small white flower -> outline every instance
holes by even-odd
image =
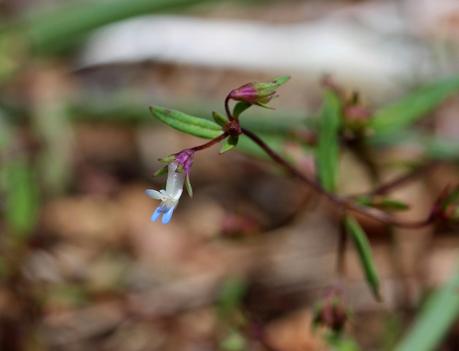
[[[168,176],[167,178],[166,189],[158,191],[152,189],[148,189],[144,192],[150,197],[161,201],[161,204],[156,209],[151,218],[152,221],[156,221],[162,213],[162,223],[167,224],[171,219],[174,210],[178,203],[183,191],[183,187],[186,176],[184,172],[177,172],[178,162],[171,162],[168,166]]]

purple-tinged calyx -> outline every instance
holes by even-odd
[[[183,171],[187,177],[188,176],[189,176],[191,169],[192,164],[193,162],[193,158],[195,151],[194,151],[190,149],[185,149],[174,155],[175,157],[175,162],[177,162],[178,166],[178,171]]]

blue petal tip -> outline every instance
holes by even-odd
[[[174,208],[170,208],[170,210],[169,208],[165,214],[164,214],[162,218],[162,222],[163,224],[167,224],[169,223],[171,219],[173,214]]]
[[[151,221],[155,222],[159,217],[161,213],[161,209],[159,206],[152,215],[151,217]]]

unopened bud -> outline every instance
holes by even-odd
[[[231,91],[228,97],[234,100],[248,103],[258,105],[264,107],[268,107],[267,105],[276,95],[276,91],[280,86],[284,84],[289,80],[289,76],[285,76],[274,79],[272,82],[262,83],[254,82],[246,84],[238,88]]]

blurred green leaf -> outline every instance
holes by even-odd
[[[338,135],[341,123],[341,108],[339,98],[334,92],[327,90],[324,96],[324,102],[320,116],[319,124],[318,143],[316,150],[315,157],[318,173],[319,180],[325,190],[332,192],[336,190],[336,181],[338,176],[339,158],[339,144]]]
[[[431,295],[425,304],[411,329],[407,335],[394,350],[398,351],[430,351],[438,349],[438,346],[448,331],[452,326],[459,316],[459,271],[456,271],[455,275],[442,287]]]
[[[381,346],[381,351],[394,351],[395,347],[400,339],[403,330],[403,326],[404,322],[403,321],[402,314],[398,311],[393,311],[388,313],[388,314],[384,319],[384,330],[381,334],[379,338],[380,339],[379,343]]]
[[[59,87],[54,84],[49,84],[47,88],[48,97],[34,103],[32,117],[32,125],[34,133],[42,143],[40,150],[37,154],[37,170],[39,173],[40,184],[42,185],[42,190],[52,194],[62,193],[65,189],[69,182],[71,177],[71,172],[73,133],[67,113]]]
[[[332,332],[327,335],[326,336],[326,340],[329,346],[331,346],[333,351],[359,351],[360,349],[356,342],[352,339],[348,337],[343,336],[342,334]]]
[[[420,148],[424,151],[425,156],[432,159],[450,161],[459,160],[459,141],[451,137],[444,137],[437,135],[433,135],[427,134],[418,130],[408,129],[396,131],[387,134],[379,134],[371,136],[368,142],[377,147],[393,147],[410,145]]]
[[[225,153],[233,149],[238,144],[239,136],[230,136],[224,140],[220,153],[221,154]]]
[[[380,209],[384,210],[401,211],[407,210],[410,208],[409,205],[403,202],[393,199],[388,198],[384,198],[382,199],[377,201],[373,206]]]
[[[347,215],[344,220],[346,231],[351,238],[357,251],[361,265],[363,271],[365,275],[367,281],[373,294],[377,300],[381,300],[379,289],[379,280],[376,268],[374,262],[372,254],[371,247],[369,243],[365,233],[355,218],[349,215]]]
[[[432,159],[445,160],[459,160],[459,140],[450,138],[445,138],[433,136],[434,137],[424,137],[420,144],[424,147],[426,155]]]
[[[360,205],[377,208],[383,210],[401,211],[409,209],[409,207],[407,204],[397,200],[385,197],[377,196],[372,197],[366,196],[361,196],[355,199]]]
[[[225,351],[242,351],[247,349],[247,342],[245,338],[239,331],[232,329],[228,334],[221,342],[220,344],[220,348]]]
[[[9,226],[15,234],[22,236],[29,234],[33,228],[37,219],[39,203],[38,202],[38,188],[32,170],[25,160],[21,157],[17,157],[8,161],[4,166],[6,175],[6,195],[7,199],[6,212],[6,218]]]
[[[233,277],[225,280],[220,291],[217,301],[217,307],[221,318],[226,318],[237,309],[238,309],[247,290],[247,285],[245,281],[241,278]]]
[[[73,0],[62,5],[30,13],[25,17],[21,19],[19,24],[13,24],[15,30],[19,29],[23,31],[30,45],[35,52],[49,54],[57,53],[74,45],[92,31],[104,25],[131,17],[169,10],[174,10],[205,2],[210,2],[210,0],[133,0],[77,1]]]
[[[188,134],[203,138],[210,139],[214,138],[222,134],[222,128],[217,124],[209,120],[197,117],[191,116],[179,111],[173,110],[158,106],[154,106],[149,108],[153,116],[157,118],[161,121],[175,129]]]
[[[38,195],[38,188],[34,174],[24,155],[20,154],[18,148],[14,143],[15,139],[15,128],[8,124],[6,114],[0,110],[0,188],[5,197],[4,201],[0,201],[5,203],[5,216],[8,227],[15,235],[22,237],[28,235],[36,224],[39,204]]]
[[[437,82],[425,87],[419,89],[398,101],[393,103],[378,110],[371,121],[370,126],[376,134],[391,133],[407,127],[421,118],[425,116],[434,109],[446,99],[459,91],[459,78],[455,77]]]
[[[4,151],[4,150],[9,144],[12,138],[12,131],[7,121],[7,115],[0,108],[0,152]]]

